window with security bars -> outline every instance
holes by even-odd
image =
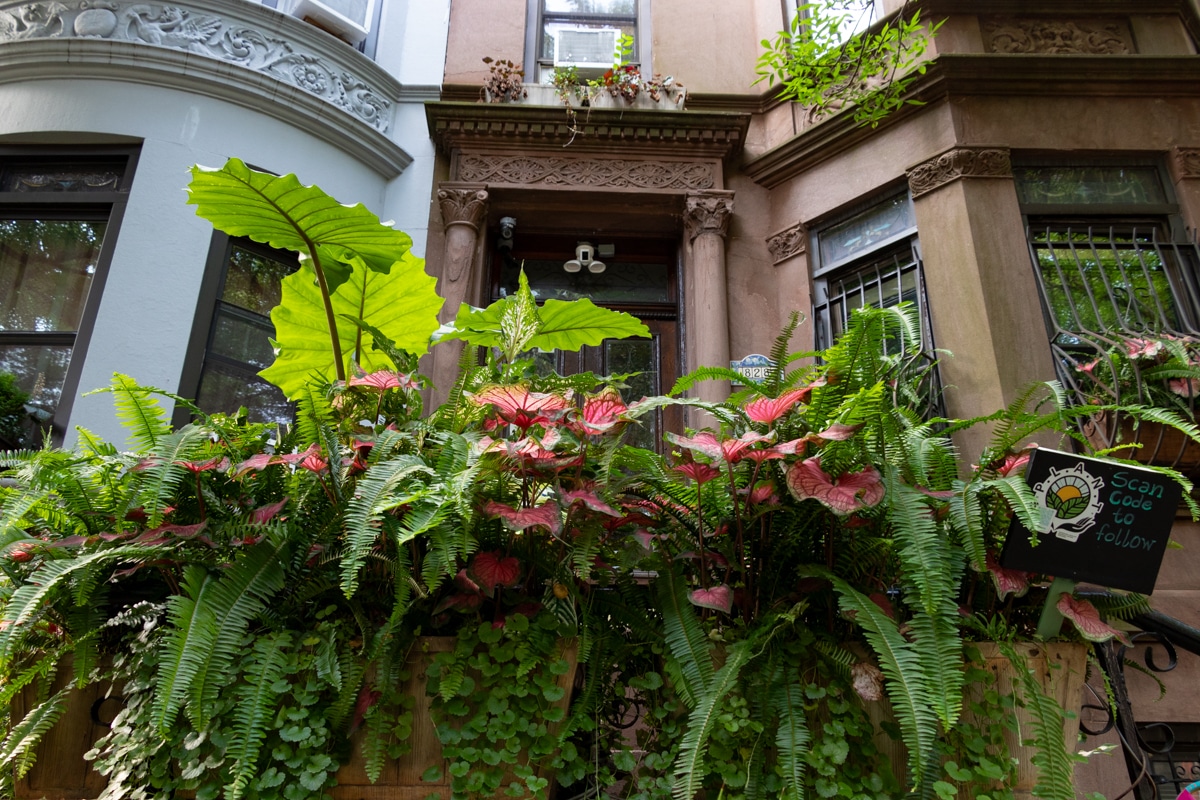
[[[1151,779],[1157,788],[1157,796],[1163,798],[1173,798],[1193,785],[1200,783],[1200,723],[1145,723],[1139,725],[1139,736],[1146,751],[1148,763],[1147,767]]]
[[[922,364],[912,365],[921,370],[932,364],[932,332],[923,282],[919,243],[911,198],[905,193],[889,197],[825,227],[817,233],[813,287],[816,345],[819,350],[828,347],[844,332],[855,309],[866,307],[887,308],[906,302],[917,308],[922,338]],[[935,371],[930,370],[925,413],[936,413],[939,393]]]

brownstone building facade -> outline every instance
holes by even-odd
[[[754,81],[759,42],[787,25],[787,1],[647,0],[599,4],[611,17],[580,12],[591,5],[550,0],[453,0],[442,99],[426,108],[437,152],[427,258],[451,310],[461,301],[479,305],[513,288],[521,261],[541,296],[585,296],[647,319],[655,336],[652,344],[613,343],[581,356],[587,366],[610,371],[647,370],[646,392],[666,391],[680,373],[765,352],[793,310],[807,316],[794,338],[795,350],[828,344],[854,306],[913,300],[920,306],[927,346],[951,352],[940,367],[948,414],[968,418],[1008,405],[1031,381],[1056,378],[1056,357],[1072,334],[1057,308],[1071,288],[1055,286],[1047,264],[1066,257],[1051,245],[1070,230],[1090,246],[1156,254],[1172,277],[1157,305],[1173,307],[1163,332],[1200,334],[1200,299],[1190,282],[1200,268],[1191,236],[1200,218],[1200,8],[1187,0],[928,0],[920,4],[925,19],[945,20],[930,49],[935,60],[910,90],[916,101],[872,128],[856,126],[847,113],[818,118]],[[568,111],[551,90],[536,86],[522,103],[479,103],[488,55],[521,64],[530,85],[548,80],[568,30],[610,29],[633,33],[642,74],[666,74],[687,87],[685,109],[671,98],[646,107],[619,102]],[[1136,720],[1171,724],[1179,741],[1155,770],[1200,770],[1200,659],[1182,652],[1162,703],[1150,681],[1130,675]],[[1169,551],[1153,597],[1156,610],[1200,627],[1200,527],[1182,518],[1172,535],[1185,549]],[[1129,782],[1118,755],[1097,758],[1080,772],[1081,787],[1118,795]],[[589,243],[605,271],[563,271],[581,242]],[[448,386],[455,366],[450,356],[433,367],[436,383]],[[708,382],[700,395],[720,399],[730,387]],[[897,0],[882,0],[884,14],[896,10]],[[690,421],[663,419],[656,423],[670,428]]]

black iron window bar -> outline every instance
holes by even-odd
[[[1168,389],[1164,380],[1150,381],[1141,376],[1149,362],[1121,358],[1122,375],[1104,353],[1126,351],[1141,339],[1171,337],[1186,343],[1200,343],[1200,249],[1195,241],[1162,241],[1159,226],[1149,223],[1138,225],[1077,226],[1051,225],[1029,228],[1028,241],[1045,313],[1058,378],[1081,404],[1134,404],[1167,407],[1189,420],[1194,420],[1198,397],[1190,391],[1182,394]],[[1141,443],[1138,459],[1186,470],[1200,465],[1188,462],[1200,456],[1200,451],[1188,449],[1188,439],[1169,428],[1135,429],[1131,421],[1117,413],[1104,413],[1085,423],[1083,432],[1098,449],[1130,442]]]

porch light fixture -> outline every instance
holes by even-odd
[[[594,258],[595,252],[590,242],[579,242],[575,251],[575,258],[565,262],[563,268],[568,273],[578,273],[585,267],[593,274],[604,273],[607,264]]]

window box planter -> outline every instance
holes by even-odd
[[[1195,441],[1176,428],[1151,421],[1136,422],[1128,416],[1117,413],[1101,412],[1084,424],[1082,433],[1094,449],[1122,448],[1113,452],[1113,456],[1131,459],[1150,466],[1171,467],[1190,477],[1200,476],[1200,444]]]

